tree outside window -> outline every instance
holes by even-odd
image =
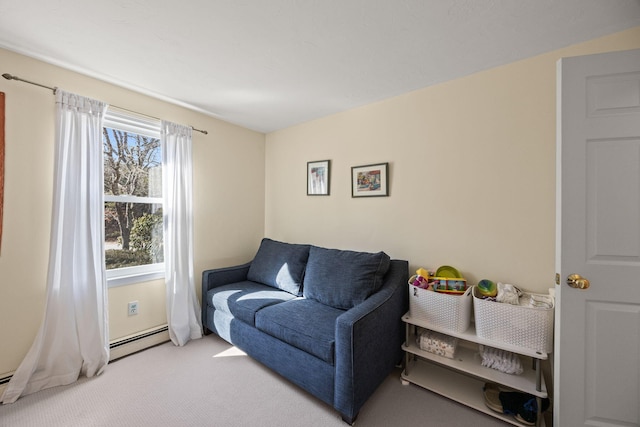
[[[109,270],[163,263],[162,198],[162,178],[161,149],[158,126],[157,132],[150,132],[143,125],[139,129],[127,122],[121,126],[119,120],[111,120],[108,113],[103,130],[103,137],[105,220],[105,268]]]

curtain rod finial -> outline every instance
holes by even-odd
[[[12,75],[8,73],[4,73],[3,75],[2,73],[2,77],[3,77],[8,80],[10,80],[14,79],[14,75],[13,77]]]

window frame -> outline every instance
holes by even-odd
[[[115,107],[109,106],[105,114],[103,122],[103,128],[111,128],[154,138],[161,139],[161,120],[139,114]],[[136,266],[108,269],[103,265],[109,288],[150,281],[165,278],[165,264],[163,262]],[[103,188],[103,206],[108,202],[124,202],[158,204],[163,205],[163,197],[146,197],[126,195],[117,196],[104,194]]]

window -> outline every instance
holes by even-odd
[[[109,286],[115,286],[164,277],[162,209],[162,157],[160,139],[161,121],[110,107],[105,116],[103,133],[104,187],[105,264]]]

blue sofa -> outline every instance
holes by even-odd
[[[408,309],[408,261],[392,260],[384,252],[372,253],[330,249],[309,245],[286,243],[264,238],[253,261],[243,265],[204,271],[202,285],[202,316],[205,333],[213,332],[276,372],[336,409],[347,424],[352,424],[365,402],[402,359],[401,346],[404,340],[404,330],[401,317]]]

